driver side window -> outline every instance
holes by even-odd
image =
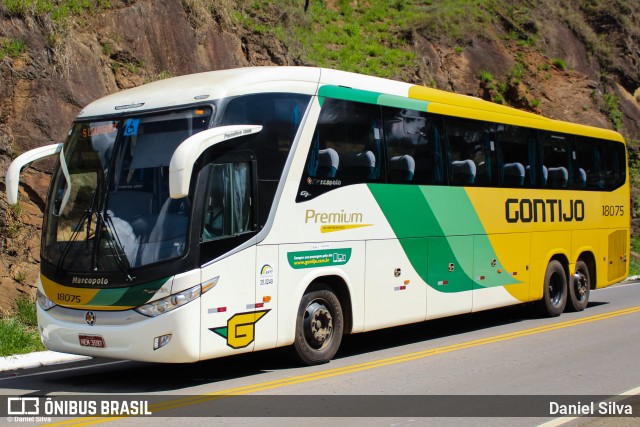
[[[251,181],[251,165],[248,161],[240,163],[233,163],[213,164],[209,173],[207,184],[201,241],[206,242],[223,238],[231,237],[255,230],[252,214]]]

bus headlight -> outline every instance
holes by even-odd
[[[55,306],[57,305],[47,297],[43,292],[38,289],[37,294],[37,302],[40,307],[45,311],[49,310]]]
[[[135,308],[135,311],[150,317],[155,317],[173,310],[192,301],[201,295],[201,286],[200,284],[176,294],[171,295],[162,299],[154,301],[139,307]]]

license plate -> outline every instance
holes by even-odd
[[[94,335],[79,335],[79,341],[81,346],[93,347],[104,348],[105,344],[104,338],[102,336]]]

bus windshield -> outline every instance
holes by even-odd
[[[59,269],[77,272],[123,271],[182,256],[185,250],[190,210],[189,197],[176,200],[169,198],[168,168],[171,157],[177,146],[188,137],[207,128],[212,115],[212,108],[200,108],[108,121],[75,123],[64,146],[53,180],[44,226],[43,257]]]

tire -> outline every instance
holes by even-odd
[[[344,328],[343,313],[339,300],[330,288],[325,285],[320,285],[304,295],[301,301],[297,315],[294,345],[295,354],[300,361],[307,365],[315,365],[327,363],[334,357],[341,343]]]
[[[582,311],[587,307],[589,300],[591,285],[590,273],[587,264],[580,259],[576,264],[575,271],[576,271],[573,277],[571,277],[569,289],[569,296],[567,308],[573,311]]]
[[[536,310],[541,316],[548,317],[557,317],[564,311],[567,301],[567,296],[568,290],[566,273],[561,263],[556,260],[551,260],[548,265],[545,273],[543,298],[537,302]]]

